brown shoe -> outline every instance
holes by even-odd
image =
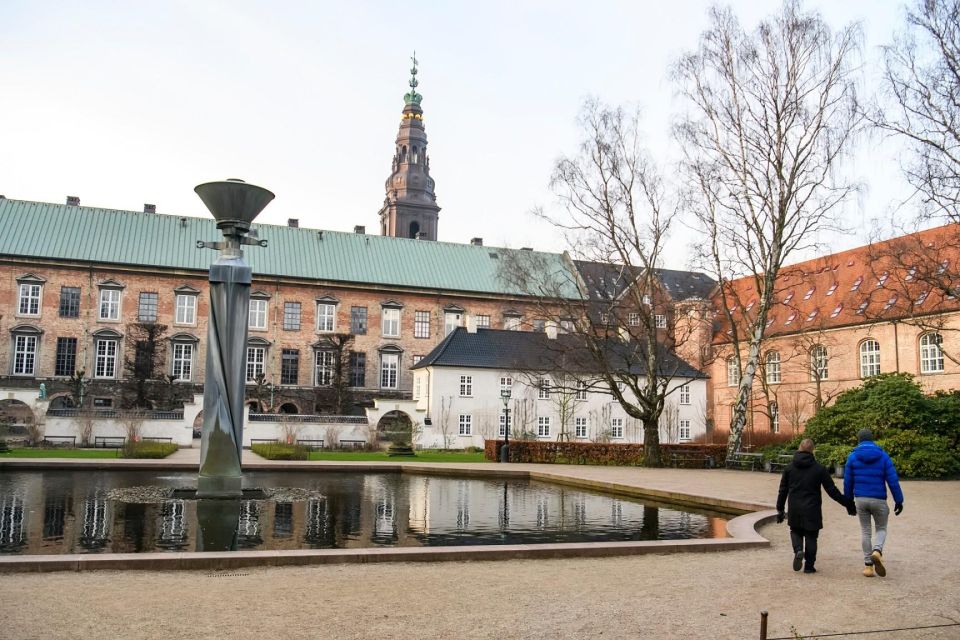
[[[866,565],[863,571],[864,578],[865,577],[873,577],[875,576],[874,567],[871,565]]]
[[[871,555],[871,557],[876,574],[881,577],[886,577],[886,570],[882,560],[882,552],[878,550],[874,550]]]

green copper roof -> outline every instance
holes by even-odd
[[[256,276],[276,276],[340,282],[523,296],[523,291],[501,279],[498,269],[509,249],[270,225],[253,224],[260,237],[269,241],[268,248],[245,247],[245,255]],[[215,251],[196,248],[196,240],[217,240],[221,237],[212,218],[185,217],[14,200],[0,199],[0,255],[205,271],[215,256]],[[569,274],[573,264],[560,254],[523,252],[556,272]],[[577,297],[571,278],[571,297]]]

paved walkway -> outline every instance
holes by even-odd
[[[101,572],[0,575],[0,636],[14,638],[251,638],[717,638],[758,638],[759,610],[770,610],[770,637],[793,637],[791,627],[804,634],[915,626],[960,621],[960,482],[905,482],[906,507],[902,516],[891,519],[887,550],[888,578],[862,578],[857,521],[828,499],[817,575],[793,573],[786,525],[767,525],[760,531],[774,543],[767,549],[700,554],[649,555],[617,558],[322,566],[251,569],[211,574],[204,572]],[[530,465],[534,468],[596,480],[764,504],[775,499],[777,476],[759,473]],[[864,637],[905,640],[960,638],[960,627]]]

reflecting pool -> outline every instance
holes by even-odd
[[[434,546],[685,539],[726,537],[727,515],[621,497],[535,481],[446,477],[392,473],[270,472],[245,472],[245,487],[263,488],[270,496],[239,500],[204,500],[173,498],[173,490],[196,487],[195,473],[76,471],[0,473],[0,553],[38,554],[176,551],[311,549],[392,546]]]

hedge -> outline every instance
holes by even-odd
[[[165,458],[178,450],[178,445],[175,443],[144,441],[137,441],[124,444],[123,453],[124,458],[153,459]]]
[[[644,445],[639,444],[510,440],[510,462],[605,465],[614,466],[643,466]],[[723,467],[726,456],[726,444],[660,444],[663,465],[690,468],[703,468],[705,457],[712,457],[716,467]],[[503,440],[485,440],[484,457],[488,460],[499,460],[499,450],[503,444]]]
[[[308,460],[310,450],[308,447],[300,445],[294,445],[277,442],[278,443],[259,443],[251,445],[251,450],[258,455],[270,460]]]

